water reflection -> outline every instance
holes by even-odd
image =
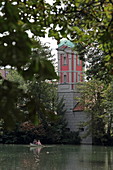
[[[40,159],[39,155],[43,147],[30,147],[30,151],[32,151],[34,155],[35,160],[35,164],[36,162],[38,166],[39,165]]]
[[[84,145],[78,146],[66,146],[62,145],[58,146],[48,146],[41,148],[30,148],[29,146],[11,145],[0,145],[0,170],[112,170],[113,168],[113,147],[108,147],[90,146],[82,146]]]

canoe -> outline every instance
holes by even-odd
[[[43,147],[43,145],[41,145],[30,143],[30,147]]]

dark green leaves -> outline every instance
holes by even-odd
[[[13,67],[22,68],[20,67],[24,65],[29,61],[29,57],[31,53],[30,43],[31,44],[30,40],[27,35],[27,34],[21,31],[15,31],[17,32],[15,32],[10,33],[9,31],[9,35],[8,35],[1,37],[0,38],[1,43],[0,50],[1,55],[0,56],[0,63],[2,66],[6,66],[9,65]]]
[[[44,1],[38,1],[34,0],[24,1],[2,0],[0,3],[0,67],[5,68],[10,65],[10,69],[16,70],[20,74],[21,74],[26,81],[32,80],[35,75],[37,79],[42,78],[43,80],[48,79],[56,79],[57,77],[52,61],[48,60],[48,57],[51,57],[50,52],[48,52],[46,48],[42,46],[37,38],[45,35],[46,25],[46,14],[48,15],[50,6],[48,4],[46,13],[46,4]],[[22,102],[24,104],[26,96],[23,90],[21,90],[19,84],[11,80],[12,81],[5,80],[1,80],[0,89],[0,119],[4,119],[4,126],[8,128],[15,125],[16,122],[23,121],[25,120],[25,115],[22,115],[22,110],[20,109],[20,105],[17,104]],[[33,34],[31,39],[26,31],[28,31]],[[20,98],[22,101],[19,103]],[[49,26],[49,20],[47,24]],[[33,104],[32,106],[31,111],[33,108]],[[31,102],[32,104],[32,99]]]
[[[4,123],[4,128],[9,128],[14,127],[14,126],[18,119],[18,123],[20,121],[22,121],[23,117],[21,114],[21,111],[20,113],[16,104],[18,100],[18,99],[22,94],[22,90],[17,88],[18,87],[18,83],[11,82],[6,80],[4,80],[0,86],[0,119],[3,119]]]

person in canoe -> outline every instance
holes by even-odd
[[[37,145],[42,145],[39,139],[37,143],[39,144]]]
[[[42,145],[39,139],[38,141],[35,139],[34,139],[33,144],[38,145]]]

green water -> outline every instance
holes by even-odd
[[[21,145],[0,145],[0,170],[113,170],[113,147],[103,147],[97,146],[83,145],[79,146],[59,145],[52,145],[42,148],[43,149],[37,148],[30,148],[29,146]]]

